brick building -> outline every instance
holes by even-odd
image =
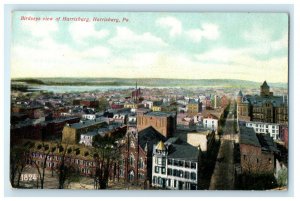
[[[137,128],[138,130],[142,130],[146,128],[151,126],[160,133],[166,137],[170,137],[171,136],[175,133],[176,129],[176,113],[166,112],[148,112],[150,113],[141,114],[137,115]]]
[[[142,130],[138,130],[136,126],[128,126],[127,132],[124,138],[120,141],[119,145],[121,153],[120,163],[118,167],[118,177],[126,183],[130,183],[136,185],[146,185],[147,182],[151,182],[152,166],[152,148],[154,144],[160,141],[164,141],[167,139],[152,127],[148,127]]]
[[[237,115],[239,120],[243,121],[247,121],[252,120],[250,121],[264,122],[273,123],[288,124],[288,104],[285,96],[273,96],[273,93],[271,92],[269,87],[265,81],[261,86],[260,96],[256,95],[254,96],[248,95],[244,96],[240,90],[239,94],[237,96]]]
[[[274,173],[275,163],[275,158],[274,154],[278,152],[276,145],[271,137],[267,135],[259,134],[255,133],[253,128],[248,128],[240,125],[240,153],[242,173],[248,173],[246,174],[254,173],[252,174],[270,173],[270,174]]]

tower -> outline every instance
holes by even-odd
[[[270,88],[265,80],[262,85],[260,87],[260,96],[270,96],[271,95],[270,92]]]
[[[240,90],[237,96],[237,103],[239,103],[237,104],[242,103],[243,95],[241,90]]]

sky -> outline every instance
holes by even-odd
[[[39,12],[15,11],[12,15],[11,68],[11,78],[32,77],[109,77],[132,78],[164,78],[187,79],[237,79],[261,82],[281,82],[286,83],[288,79],[288,15],[284,13],[208,13],[140,12],[120,12],[116,13],[108,12]],[[65,21],[62,17],[73,18],[82,17],[84,21]],[[93,21],[94,18],[100,19],[115,19],[112,21]],[[32,19],[30,20],[21,20],[23,16]],[[53,18],[47,21],[46,18]]]

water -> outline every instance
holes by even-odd
[[[44,91],[56,93],[78,92],[83,92],[98,91],[102,91],[100,92],[111,90],[122,90],[126,89],[135,88],[132,86],[75,86],[65,85],[61,86],[49,85],[33,85],[28,88],[32,88],[32,90],[37,91]]]
[[[115,90],[120,90],[133,89],[136,87],[134,86],[78,86],[64,85],[60,86],[50,85],[32,85],[28,87],[30,88],[34,91],[44,91],[56,93],[60,93],[77,92],[86,92],[99,91],[101,92]],[[138,86],[141,88],[176,88],[174,87],[154,87]]]

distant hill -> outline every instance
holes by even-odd
[[[99,86],[135,86],[136,81],[139,86],[156,87],[195,87],[218,88],[259,88],[262,83],[244,80],[230,79],[201,79],[197,80],[185,79],[172,79],[150,78],[33,78],[23,78],[19,79],[12,79],[12,82],[23,82],[28,84],[45,85],[74,85],[78,86],[82,85]],[[270,87],[281,88],[287,88],[289,84],[285,83],[268,83]]]

